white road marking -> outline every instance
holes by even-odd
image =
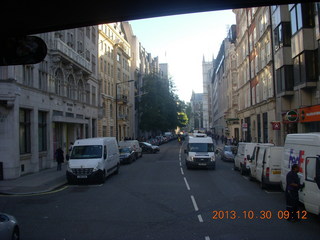
[[[199,209],[195,200],[194,196],[192,195],[191,194],[191,198],[195,211],[198,211]]]
[[[205,236],[205,240],[210,240],[210,237],[209,236]]]
[[[180,168],[181,170],[181,174],[184,175],[184,172],[182,167]]]
[[[203,221],[203,219],[200,213],[198,216],[198,219],[201,224]]]
[[[180,166],[182,166],[182,163],[180,161]]]
[[[184,176],[184,180],[187,188],[190,192],[190,187],[188,183],[186,178]]]

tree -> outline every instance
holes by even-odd
[[[155,133],[167,131],[171,129],[175,129],[178,124],[178,111],[177,106],[176,97],[173,91],[172,84],[170,80],[161,78],[159,75],[159,74],[153,73],[146,75],[143,79],[144,84],[142,89],[144,93],[141,97],[141,100],[139,105],[140,117],[140,129],[144,131],[151,131]]]

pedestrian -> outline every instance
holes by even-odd
[[[289,211],[289,216],[288,221],[298,221],[297,214],[298,209],[299,211],[299,195],[298,191],[304,187],[304,183],[300,185],[300,180],[297,173],[299,172],[299,167],[297,164],[293,164],[291,168],[291,171],[287,173],[286,180],[286,190],[285,194],[286,200],[286,210]]]
[[[64,153],[61,147],[57,148],[59,149],[56,149],[55,155],[57,163],[57,171],[61,171],[61,165],[64,161]]]

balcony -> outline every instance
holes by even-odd
[[[118,94],[117,96],[117,100],[118,104],[127,104],[128,100],[128,97],[127,96],[122,94]]]
[[[118,117],[118,121],[123,121],[124,122],[128,121],[128,115],[124,114],[119,114]]]
[[[73,49],[60,39],[56,39],[55,38],[53,47],[51,50],[53,55],[58,54],[65,58],[64,59],[77,65],[79,65],[80,68],[85,71],[89,74],[92,73],[92,68],[91,63]]]

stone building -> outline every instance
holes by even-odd
[[[55,165],[54,152],[60,145],[67,154],[70,143],[79,138],[93,137],[97,136],[98,98],[99,84],[97,78],[97,54],[98,32],[97,27],[84,27],[82,28],[46,33],[38,35],[47,43],[48,53],[45,59],[40,64],[10,66],[0,67],[0,137],[1,141],[0,150],[2,169],[0,175],[2,179],[13,179],[25,174],[36,172]]]
[[[266,142],[277,141],[276,134],[271,125],[275,120],[275,106],[274,79],[273,62],[272,39],[270,7],[260,7],[258,8],[237,9],[233,11],[236,15],[237,31],[236,50],[237,54],[238,84],[238,98],[239,105],[237,114],[240,121],[241,130],[240,131],[240,138],[245,141],[252,142]]]
[[[129,91],[131,93],[134,85],[134,79],[131,79],[131,47],[127,40],[122,23],[118,22],[119,23],[102,24],[98,26],[99,30],[99,76],[101,83],[100,87],[101,99],[101,105],[102,113],[99,122],[99,136],[115,136],[118,140],[122,140],[126,138],[132,137],[132,130],[130,130],[129,118],[134,110],[132,106],[133,99],[130,99]]]

